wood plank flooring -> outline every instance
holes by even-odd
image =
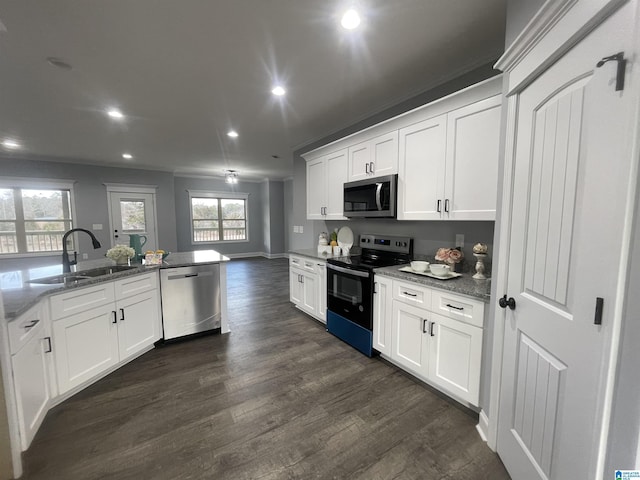
[[[32,445],[24,455],[25,479],[162,479],[457,479],[510,479],[498,457],[478,437],[474,415],[380,359],[369,359],[326,332],[323,325],[295,309],[288,301],[288,260],[234,260],[228,264],[228,290],[231,334],[208,336],[158,348],[133,361],[50,411]]]

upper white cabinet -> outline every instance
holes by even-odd
[[[494,220],[496,209],[501,96],[497,95],[452,111],[446,114],[433,117],[402,129],[399,134],[400,147],[398,193],[398,220]]]
[[[307,162],[307,219],[343,219],[343,183],[398,173],[398,202],[397,219],[402,220],[495,220],[497,192],[498,161],[501,114],[501,77],[494,77],[322,147],[304,155]]]
[[[372,139],[357,144],[348,148],[348,181],[355,181],[364,179],[368,177],[374,177],[394,174],[398,172],[398,130],[380,135]]]
[[[316,158],[307,161],[306,169],[307,175],[307,219],[346,219],[343,215],[343,186],[347,179],[347,148]]]

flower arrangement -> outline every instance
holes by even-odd
[[[444,262],[451,265],[460,263],[463,260],[464,256],[463,252],[455,248],[439,248],[435,256],[436,260]]]
[[[111,248],[106,252],[106,256],[111,259],[117,261],[123,258],[131,258],[135,255],[135,251],[133,248],[123,245],[116,245],[115,247]]]

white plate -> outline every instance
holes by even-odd
[[[354,239],[352,230],[346,226],[341,228],[338,232],[337,241],[338,245],[341,247],[351,248],[353,245],[353,241]]]
[[[441,280],[445,280],[455,278],[462,276],[462,274],[454,272],[450,272],[445,276],[439,276],[434,274],[430,272],[418,272],[414,270],[409,266],[399,268],[399,271],[401,271],[415,274],[425,276],[432,278]]]

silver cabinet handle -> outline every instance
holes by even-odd
[[[444,209],[445,213],[449,213],[449,199],[445,199],[444,205]]]
[[[124,321],[125,319],[125,317],[124,308],[120,308],[120,310],[121,316],[120,321]]]
[[[408,292],[405,291],[403,292],[402,293],[408,296],[415,297],[417,297],[417,294],[415,294]]]
[[[111,323],[116,324],[117,324],[117,313],[116,311],[112,311],[113,319]]]
[[[365,166],[365,174],[369,174],[370,173],[369,170],[369,163],[366,163]]]
[[[431,322],[430,329],[430,336],[435,336],[434,331],[434,326],[435,322]]]
[[[459,307],[452,305],[448,303],[445,305],[450,308],[452,308],[459,311],[463,311],[464,309],[464,307]]]
[[[45,341],[46,339],[48,343],[48,349],[44,351],[46,352],[44,353],[50,353],[52,352],[52,348],[51,337],[45,337]]]
[[[423,323],[422,327],[422,331],[423,333],[427,333],[427,329],[430,322],[426,319],[422,319]]]
[[[370,162],[369,166],[370,164],[369,170],[371,174],[372,174],[376,173],[374,171],[374,162]]]

